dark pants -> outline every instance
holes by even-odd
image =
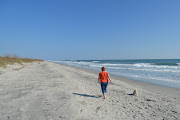
[[[102,84],[101,82],[101,87],[103,95],[105,92],[106,94],[106,89],[108,85],[108,82],[103,82]]]

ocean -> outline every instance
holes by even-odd
[[[110,75],[114,75],[130,79],[135,80],[151,83],[175,88],[180,89],[180,59],[137,59],[131,60],[133,59],[129,60],[75,60],[55,61],[51,61],[53,62],[62,64],[69,65],[82,68],[86,68],[88,69],[101,71],[101,67],[106,67],[106,71],[108,71]]]

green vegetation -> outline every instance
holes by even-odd
[[[8,64],[12,65],[16,63],[20,64],[25,63],[31,63],[37,61],[41,62],[42,61],[44,60],[37,59],[25,58],[21,58],[17,56],[14,56],[12,57],[8,55],[4,57],[1,57],[0,55],[0,67],[6,68]]]

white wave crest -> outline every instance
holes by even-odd
[[[100,62],[98,61],[92,61],[95,63]]]

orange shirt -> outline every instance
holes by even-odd
[[[104,71],[103,71],[99,73],[99,76],[101,80],[101,83],[106,82],[108,82],[108,74],[109,76],[108,72]]]

